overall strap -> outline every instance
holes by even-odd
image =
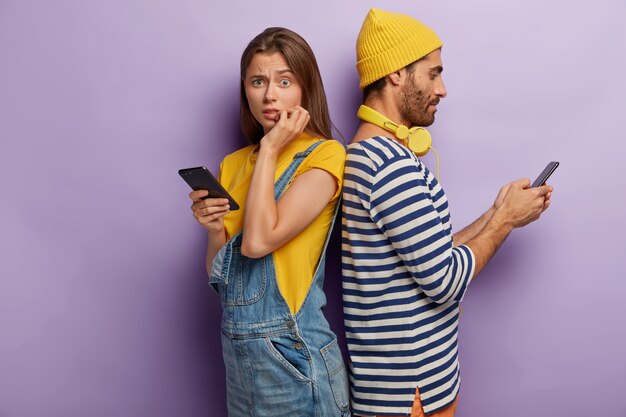
[[[319,140],[314,143],[308,148],[304,151],[295,154],[293,160],[287,168],[275,183],[274,192],[276,202],[280,197],[286,188],[289,183],[290,183],[298,168],[305,158],[311,154],[315,148],[321,144],[324,140]]]

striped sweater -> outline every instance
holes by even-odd
[[[449,209],[445,193],[432,174],[410,150],[393,140],[382,137],[374,137],[349,145],[344,176],[342,234],[342,274],[344,317],[350,360],[350,378],[353,412],[359,415],[410,415],[416,388],[420,391],[423,409],[428,414],[451,404],[458,393],[460,381],[457,344],[459,304],[463,297],[474,270],[474,255],[467,246],[453,247]]]

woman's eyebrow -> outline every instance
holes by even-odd
[[[260,73],[253,73],[248,76],[248,78],[256,77],[254,78],[266,78],[268,77],[264,74]],[[293,74],[293,71],[289,68],[285,68],[283,69],[279,69],[275,71],[280,74],[291,73]]]

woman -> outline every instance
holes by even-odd
[[[322,290],[325,249],[335,216],[340,193],[345,155],[343,146],[330,138],[330,122],[325,94],[316,60],[308,44],[298,34],[283,28],[268,28],[252,40],[242,54],[240,111],[243,131],[253,144],[227,156],[221,164],[219,180],[243,209],[231,212],[226,199],[206,197],[207,191],[190,192],[194,217],[208,232],[207,268],[212,286],[217,289],[223,306],[222,343],[226,371],[228,416],[291,416],[349,416],[348,381],[337,340],[322,313],[325,297]]]

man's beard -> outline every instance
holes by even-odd
[[[401,90],[400,114],[402,118],[402,122],[406,123],[407,127],[418,126],[426,127],[431,125],[434,123],[435,117],[434,112],[428,112],[429,105],[433,104],[429,98],[424,96],[424,92],[417,87],[413,80],[413,74],[411,74]]]

